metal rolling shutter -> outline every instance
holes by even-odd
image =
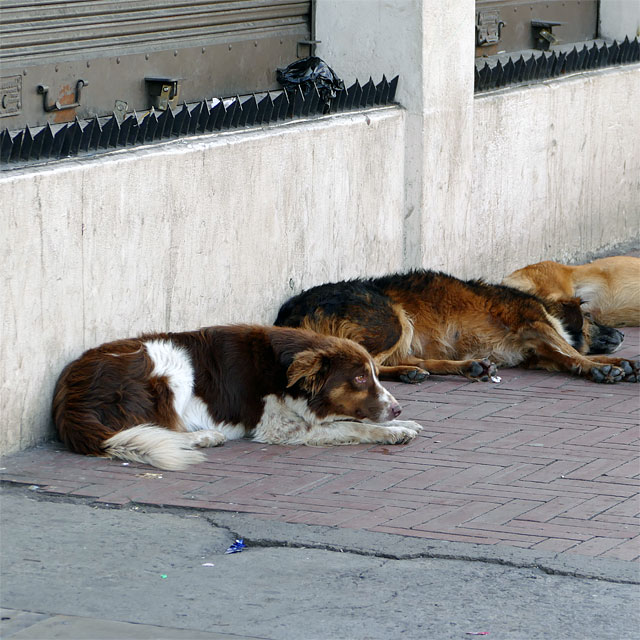
[[[311,0],[134,0],[126,3],[109,0],[3,0],[0,16],[0,57],[1,83],[0,126],[10,128],[61,122],[119,111],[144,110],[150,108],[150,84],[144,78],[177,79],[179,95],[173,102],[196,101],[211,97],[243,94],[277,88],[275,69],[309,53],[300,43],[309,42],[311,35]],[[79,107],[58,109],[75,102],[77,88],[81,89]]]
[[[532,21],[547,22],[562,22],[562,25],[552,27],[552,32],[562,44],[594,39],[597,35],[598,0],[476,0],[476,24],[477,44],[486,38],[481,34],[493,31],[494,36],[489,36],[489,42],[483,46],[476,46],[476,56],[492,55],[501,52],[511,52],[536,48],[535,30],[532,26]],[[492,42],[500,22],[505,23],[500,28],[499,42]]]

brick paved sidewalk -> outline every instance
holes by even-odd
[[[599,385],[559,373],[503,369],[501,384],[471,383],[459,377],[434,377],[420,386],[388,384],[404,408],[403,418],[417,419],[426,429],[408,446],[352,446],[325,448],[270,446],[240,440],[207,451],[208,461],[183,472],[161,472],[150,467],[69,454],[54,443],[4,458],[0,477],[6,481],[39,486],[37,491],[89,498],[98,503],[114,505],[163,505],[243,512],[260,518],[373,531],[408,536],[491,545],[502,544],[545,551],[575,553],[583,556],[635,560],[640,557],[640,458],[640,385]],[[638,359],[640,352],[640,329],[627,329],[622,355]]]

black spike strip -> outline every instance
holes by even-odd
[[[50,156],[54,140],[54,138],[50,124],[48,123],[33,137],[37,142],[38,154],[35,159],[48,159]]]
[[[365,108],[373,105],[375,96],[375,85],[371,77],[370,77],[369,81],[362,87],[362,96],[360,102],[360,107]]]
[[[24,134],[24,129],[16,134],[12,140],[12,147],[9,160],[15,162],[21,160],[21,151],[22,141]]]
[[[242,127],[250,126],[254,125],[257,113],[258,107],[257,101],[254,94],[253,96],[243,102],[241,106],[241,116],[239,122],[239,126]]]
[[[289,96],[291,100],[288,111],[287,115],[289,118],[296,117],[300,117],[302,114],[302,109],[304,105],[305,99],[302,89],[298,86],[294,91],[293,95]]]
[[[226,107],[225,114],[222,124],[221,129],[226,130],[230,128],[230,127],[237,108],[237,103],[234,99],[234,101]]]
[[[258,110],[256,116],[256,125],[265,124],[271,121],[271,118],[274,111],[274,104],[272,99],[270,93],[266,93],[268,94],[258,103]]]
[[[0,163],[7,163],[10,157],[12,149],[12,140],[8,129],[4,129],[0,134]]]
[[[614,41],[611,45],[594,43],[591,47],[584,45],[579,51],[575,46],[571,51],[533,54],[526,61],[521,55],[515,62],[510,58],[504,65],[499,61],[491,68],[486,61],[482,68],[475,67],[474,83],[476,91],[483,91],[513,83],[519,83],[556,77],[565,74],[640,61],[640,41],[637,37],[632,40],[626,38],[621,44]]]
[[[351,110],[359,103],[362,92],[362,89],[357,79],[352,86],[347,89],[347,96],[344,107],[344,110]]]
[[[165,110],[163,110],[157,118],[158,125],[155,134],[155,139],[158,140],[170,138],[173,124],[173,112],[170,107]]]
[[[92,120],[92,125],[88,133],[88,150],[94,151],[98,149],[99,142],[101,134],[101,128],[99,120],[97,116]]]
[[[226,115],[226,108],[222,99],[222,97],[217,104],[211,109],[209,119],[207,123],[207,131],[221,131]]]
[[[504,75],[503,73],[503,84],[508,85],[512,83],[515,72],[515,65],[512,59],[510,57],[508,61],[503,68]]]
[[[207,129],[206,128],[209,119],[210,113],[209,105],[207,101],[203,101],[201,104],[201,108],[197,123],[196,130],[197,133],[205,133]]]
[[[388,99],[389,103],[393,103],[395,99],[395,96],[399,80],[399,75],[396,75],[390,82],[389,96]]]
[[[312,93],[316,90],[315,85],[309,89],[304,97],[304,101],[300,112],[300,116],[305,117],[309,117],[310,109],[312,101]]]
[[[238,128],[240,119],[242,116],[242,105],[239,96],[237,96],[235,101],[236,105],[236,109],[231,120],[230,128]]]
[[[312,115],[323,112],[323,106],[321,102],[321,97],[319,91],[317,87],[314,82],[313,87],[307,100],[309,107],[307,113]]]
[[[140,119],[138,119],[138,126],[136,142],[143,144],[148,140],[147,135],[149,128],[151,124],[150,114],[146,114]]]
[[[202,109],[203,103],[199,101],[193,108],[189,110],[189,119],[188,134],[194,134],[198,131],[199,120]]]
[[[117,137],[119,129],[119,124],[114,115],[102,125],[101,132],[98,144],[98,148],[105,149],[116,145],[111,141],[117,142]]]
[[[125,147],[127,143],[128,138],[130,129],[132,125],[132,116],[126,116],[123,120],[119,125],[118,130],[118,136],[116,146],[119,147]]]
[[[66,132],[68,125],[64,123],[63,127],[58,128],[54,133],[52,128],[53,138],[53,144],[52,144],[50,157],[55,158],[61,157],[62,153],[62,147],[64,143]]]
[[[593,46],[588,51],[588,68],[593,69],[597,67],[599,50],[595,42]]]
[[[172,136],[176,137],[180,137],[186,134],[189,124],[189,111],[187,105],[183,104],[179,111],[174,115],[173,127],[172,130]]]
[[[387,80],[385,75],[383,75],[382,81],[377,85],[376,89],[375,104],[379,105],[383,105],[387,104],[389,92],[389,84]]]
[[[339,92],[335,100],[331,102],[330,108],[332,112],[337,113],[345,111],[348,97],[348,90],[345,89]]]
[[[141,131],[140,120],[136,112],[134,112],[131,125],[129,131],[127,141],[127,146],[135,146],[138,142],[142,143],[145,139],[141,135]]]
[[[279,121],[285,119],[289,109],[289,99],[287,93],[283,91],[274,100],[274,108],[272,117],[272,121]]]
[[[491,88],[496,88],[499,84],[502,78],[503,72],[502,64],[498,60],[498,62],[491,72],[491,80],[490,82]]]
[[[622,64],[628,62],[629,44],[628,36],[624,38],[626,39],[620,44],[620,57],[619,59]]]
[[[30,130],[28,126],[23,130],[22,143],[20,149],[20,160],[28,160],[30,156],[33,146],[33,137]]]

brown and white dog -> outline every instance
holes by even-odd
[[[579,299],[548,301],[509,287],[489,284],[479,280],[464,281],[443,273],[431,271],[416,271],[365,280],[361,279],[317,286],[292,298],[281,307],[275,323],[279,326],[300,327],[355,340],[366,348],[380,367],[380,377],[418,383],[429,374],[462,374],[471,379],[487,380],[495,376],[497,365],[513,366],[520,365],[571,372],[598,382],[638,381],[640,362],[605,356],[584,356],[586,352],[611,353],[619,347],[623,337],[621,332],[592,322],[581,312]]]
[[[88,351],[64,369],[56,385],[53,402],[53,417],[59,436],[70,449],[79,453],[141,462],[172,471],[203,460],[205,455],[194,448],[217,446],[228,440],[247,436],[264,443],[320,445],[367,443],[401,444],[412,439],[421,428],[416,422],[395,420],[402,410],[391,394],[379,384],[375,362],[363,348],[350,340],[323,336],[308,331],[255,326],[222,326],[181,333],[154,334],[108,343]]]
[[[616,256],[599,259],[585,265],[571,266],[551,261],[545,261],[530,265],[512,273],[503,280],[503,284],[552,300],[577,297],[582,300],[584,310],[590,313],[596,321],[602,324],[616,327],[640,325],[640,258],[628,256]]]

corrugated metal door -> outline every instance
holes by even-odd
[[[298,44],[311,38],[311,0],[135,0],[128,2],[104,0],[2,0],[0,19],[0,73],[1,77],[0,126],[9,128],[69,121],[74,118],[108,114],[114,111],[144,110],[150,108],[149,85],[144,78],[168,78],[178,80],[180,102],[266,90],[278,87],[274,70],[309,52]],[[63,109],[76,100],[77,88],[81,88],[80,107]]]
[[[476,56],[491,55],[500,52],[511,52],[536,48],[535,31],[531,21],[550,22],[560,22],[564,24],[552,28],[553,35],[557,37],[560,44],[578,42],[595,38],[597,34],[598,0],[476,0],[476,9],[477,23],[483,21],[482,12],[490,24],[493,20],[493,15],[497,11],[498,21],[505,23],[500,28],[499,43],[476,47]]]

